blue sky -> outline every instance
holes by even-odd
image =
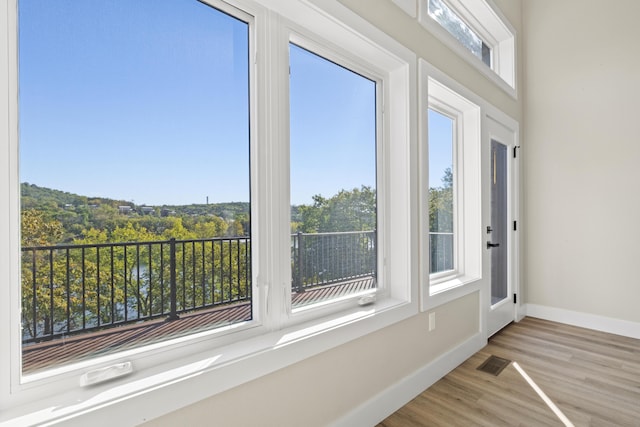
[[[182,204],[210,202],[249,201],[248,25],[195,0],[114,0],[105,2],[69,0],[19,0],[20,168],[20,181],[88,196],[100,196],[146,204]],[[291,44],[291,200],[293,204],[311,203],[313,194],[329,197],[341,190],[375,185],[375,83]]]
[[[453,171],[452,161],[453,163],[453,149],[452,145],[453,137],[453,120],[450,118],[436,111],[428,109],[429,143],[429,187],[442,187],[442,178],[446,169],[450,167]]]
[[[20,180],[88,196],[102,196],[151,204],[174,203],[204,203],[208,195],[211,201],[248,201],[248,157],[247,26],[195,1],[154,0],[134,1],[20,0]]]
[[[376,83],[295,45],[290,45],[290,76],[291,198],[293,204],[311,201],[309,197],[318,194],[329,198],[342,189],[350,190],[365,185],[375,188],[376,162]]]

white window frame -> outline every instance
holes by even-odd
[[[459,154],[463,151],[460,146],[460,140],[459,136],[462,132],[462,125],[461,120],[464,114],[439,99],[437,96],[429,96],[428,106],[427,109],[435,111],[452,120],[452,136],[451,147],[452,155],[453,193],[452,197],[453,205],[453,220],[452,220],[454,240],[453,255],[453,269],[443,271],[429,274],[430,284],[434,285],[450,280],[455,277],[459,276],[464,269],[464,254],[462,248],[464,248],[464,239],[462,238],[464,227],[463,215],[459,215],[458,207],[464,206],[464,201],[462,189],[459,184],[464,182],[464,169],[459,159]],[[432,187],[434,183],[429,182],[429,187]],[[432,85],[438,82],[428,82]]]
[[[362,61],[345,49],[325,40],[321,40],[303,28],[291,25],[290,29],[287,46],[292,43],[324,59],[334,63],[373,81],[376,85],[376,124],[383,123],[384,118],[382,113],[385,96],[384,85],[384,71],[372,65],[363,66]],[[375,295],[376,300],[389,297],[390,289],[386,284],[384,269],[382,262],[384,258],[384,233],[377,233],[376,246],[383,249],[377,255],[378,274],[376,289],[350,294],[339,298],[326,300],[315,304],[292,308],[291,301],[291,285],[286,287],[286,304],[284,308],[287,314],[286,324],[293,324],[326,314],[343,310],[353,305],[354,301],[366,295],[371,294]],[[382,147],[379,142],[384,140],[382,126],[376,125],[376,176],[376,192],[378,201],[383,200],[385,195],[384,186],[379,184],[384,182],[384,168],[380,165]],[[384,205],[377,204],[377,217],[384,216]],[[287,137],[286,158],[289,159],[290,141]],[[286,277],[291,278],[291,262],[287,262],[289,269]],[[292,205],[288,198],[286,207]],[[288,85],[285,93],[290,94]],[[287,256],[291,249],[287,249]]]
[[[467,24],[491,49],[491,67],[487,66],[482,60],[473,54],[428,14],[428,0],[418,0],[418,21],[430,32],[446,45],[487,77],[514,98],[517,98],[516,65],[516,31],[492,0],[441,0]]]
[[[419,102],[420,120],[420,193],[421,203],[420,218],[421,258],[420,262],[422,290],[421,310],[427,310],[479,289],[482,276],[481,227],[481,136],[481,100],[421,58],[420,63],[420,98]],[[430,274],[429,267],[429,179],[428,112],[429,108],[443,113],[454,120],[454,233],[454,269],[445,272]]]
[[[0,321],[10,327],[0,328],[0,374],[5,378],[0,389],[0,422],[31,424],[70,421],[87,424],[108,418],[112,424],[132,424],[160,416],[290,365],[415,315],[418,311],[417,241],[411,233],[417,226],[412,196],[417,184],[417,129],[410,112],[416,110],[416,55],[336,1],[324,2],[321,8],[306,1],[276,0],[207,0],[214,7],[251,20],[250,45],[254,46],[251,96],[252,228],[255,320],[94,359],[22,378],[20,374],[20,334],[19,291],[17,286],[0,286]],[[358,306],[353,299],[324,307],[292,313],[287,305],[290,279],[288,156],[288,43],[294,32],[326,49],[379,79],[381,92],[378,180],[379,285],[378,300],[374,305]],[[5,173],[0,176],[0,235],[8,237],[0,240],[0,283],[19,283],[20,225],[17,116],[17,0],[9,0],[6,8],[0,8],[0,24],[9,31],[0,32],[0,164]],[[127,361],[133,364],[132,374],[87,388],[78,385],[82,373]]]

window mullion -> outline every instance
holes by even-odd
[[[289,220],[288,179],[289,163],[288,140],[289,109],[288,92],[288,34],[281,17],[274,12],[268,12],[264,23],[264,27],[258,36],[259,42],[257,57],[260,71],[259,88],[261,98],[258,102],[259,116],[259,134],[263,142],[258,144],[258,181],[256,185],[259,200],[258,219],[260,227],[258,231],[259,245],[258,251],[260,260],[258,277],[263,301],[260,305],[263,324],[270,330],[280,330],[285,322],[288,311],[287,303],[291,279],[289,257]]]

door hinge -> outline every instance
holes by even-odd
[[[519,146],[514,146],[513,149],[513,158],[517,158],[517,150],[521,147]]]
[[[513,221],[513,231],[517,231],[517,221]]]
[[[515,292],[513,295],[513,303],[516,304],[517,302],[517,295]]]

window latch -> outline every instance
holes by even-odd
[[[113,379],[126,375],[133,372],[132,362],[129,361],[120,363],[103,368],[97,369],[87,372],[80,377],[80,385],[83,387],[92,385]]]

